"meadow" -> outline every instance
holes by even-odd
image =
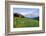
[[[27,18],[26,18],[14,17],[14,21],[13,19],[14,23],[13,22],[14,26],[13,24],[14,28],[18,28],[27,27],[39,27],[39,21],[35,19]]]

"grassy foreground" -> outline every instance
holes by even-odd
[[[24,18],[14,17],[14,26],[13,24],[14,28],[18,28],[27,27],[38,27],[39,25],[39,21],[34,19],[26,18]]]

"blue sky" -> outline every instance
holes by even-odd
[[[40,16],[39,15],[39,9],[37,8],[13,8],[13,13],[18,13],[24,15],[25,17],[32,18]]]

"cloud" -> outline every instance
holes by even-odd
[[[39,9],[37,8],[38,9],[34,8],[14,8],[13,11],[13,13],[18,13],[24,15],[26,17],[32,17],[30,18],[34,17],[38,17],[39,15]]]

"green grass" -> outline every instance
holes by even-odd
[[[39,25],[39,21],[34,19],[26,18],[24,18],[14,17],[14,26],[13,24],[14,28],[18,28],[27,27],[38,27]]]

